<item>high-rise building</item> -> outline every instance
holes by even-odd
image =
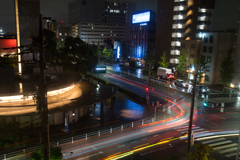
[[[54,32],[55,34],[57,29],[56,23],[56,20],[52,20],[52,18],[50,17],[43,17],[42,20],[42,25],[44,29],[50,30]]]
[[[130,56],[139,59],[144,59],[146,55],[146,51],[153,51],[154,49],[155,42],[156,28],[156,15],[154,12],[150,11],[141,11],[143,12],[138,12],[133,14],[133,19],[130,32],[130,43],[129,41],[130,47]]]
[[[108,39],[117,40],[123,41],[126,37],[126,31],[129,31],[126,26],[130,18],[128,8],[129,10],[129,3],[123,2],[116,0],[107,0],[109,1],[101,0],[77,0],[69,4],[69,22],[72,26],[72,37],[79,37],[87,43],[91,44],[93,43],[103,45],[104,43],[104,39]],[[130,7],[133,8],[135,7]]]
[[[187,57],[188,75],[188,79],[193,79],[194,75],[193,74],[194,69],[195,71],[194,64],[194,60],[200,55],[202,55],[204,59],[207,64],[205,65],[206,67],[202,74],[203,77],[201,78],[200,83],[207,84],[212,84],[216,85],[217,84],[221,84],[220,78],[220,74],[221,64],[223,59],[227,54],[229,50],[233,48],[235,40],[236,40],[235,33],[233,32],[202,32],[200,38],[197,40],[182,40],[181,43],[180,51],[185,53],[186,59]]]
[[[15,0],[15,6],[16,24],[17,42],[17,46],[21,46],[28,45],[32,43],[30,36],[38,36],[39,32],[39,26],[40,6],[40,0]],[[17,63],[19,64],[18,67],[20,74],[22,70],[21,63]],[[21,62],[21,55],[18,55],[18,62]],[[18,49],[18,53],[20,53],[20,49]]]
[[[62,47],[62,45],[64,41],[67,37],[71,36],[71,28],[68,23],[64,23],[63,21],[59,22],[56,22],[56,37],[59,45],[61,45],[58,47]]]
[[[236,35],[237,35],[237,39],[235,43],[235,47],[234,62],[234,66],[235,70],[234,77],[232,81],[240,91],[240,68],[238,62],[239,64],[240,58],[240,17],[237,22],[238,22],[239,26],[238,31]],[[239,8],[240,10],[240,7]]]
[[[209,31],[210,28],[212,12],[214,8],[215,0],[159,0],[158,2],[157,21],[157,25],[156,30],[157,28],[156,37],[155,60],[158,61],[163,52],[166,51],[167,55],[169,61],[171,66],[175,66],[178,62],[177,58],[180,54],[181,40],[192,40],[200,38],[201,32]]]

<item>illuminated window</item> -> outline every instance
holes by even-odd
[[[67,33],[65,33],[65,36],[67,36]]]
[[[62,34],[63,33],[59,33],[60,37]]]
[[[170,58],[170,63],[177,64],[179,63],[179,60],[176,58]]]
[[[174,55],[180,55],[180,51],[178,50],[171,50],[171,53],[169,54]]]
[[[114,12],[112,11],[114,10],[110,10],[110,13]]]
[[[211,63],[211,56],[207,56],[207,62]]]

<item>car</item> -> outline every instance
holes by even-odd
[[[183,80],[178,79],[175,81],[175,85],[181,87],[188,88],[189,85]]]
[[[208,87],[201,85],[196,85],[196,91],[197,93],[199,89],[199,93],[208,93],[209,90]]]

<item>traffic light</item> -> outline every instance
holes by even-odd
[[[149,90],[148,86],[147,88],[146,86],[146,92],[150,91]]]
[[[204,106],[208,106],[208,105],[205,101],[203,104]]]

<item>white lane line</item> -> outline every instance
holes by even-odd
[[[225,144],[232,143],[232,141],[228,140],[226,141],[220,142],[212,144],[209,144],[210,147],[211,145],[211,147]]]
[[[195,134],[202,133],[208,133],[210,131],[197,131],[199,132],[194,132]]]
[[[235,143],[234,144],[230,144],[228,145],[218,147],[214,147],[213,150],[217,150],[231,147],[237,146],[237,144]]]
[[[206,144],[219,141],[226,140],[225,138],[217,138],[219,139],[215,139],[207,141],[203,141],[202,144]]]
[[[201,131],[205,130],[202,128],[198,128],[200,129],[192,129],[193,132]]]
[[[149,138],[144,138],[141,140],[145,140]]]
[[[230,154],[224,155],[228,157],[236,156],[236,153],[232,153]]]
[[[119,148],[124,146],[124,144],[117,147],[119,147]]]
[[[189,125],[185,125],[181,126],[173,128],[174,129],[179,129],[187,127],[189,127]],[[192,127],[196,126],[194,125],[193,123]]]
[[[237,147],[235,147],[233,148],[228,149],[221,151],[218,152],[220,153],[225,153],[235,151],[237,150]]]
[[[217,124],[213,123],[212,124],[216,126],[217,126]]]
[[[136,143],[138,141],[133,141],[135,142],[130,142],[132,143]]]
[[[188,128],[183,129],[178,130],[176,130],[180,132],[183,131],[188,130]],[[197,128],[201,128],[197,126],[196,127],[192,127],[192,129]]]
[[[152,137],[156,137],[160,135],[155,135]]]
[[[226,118],[221,117],[221,119],[227,120],[226,119]]]

